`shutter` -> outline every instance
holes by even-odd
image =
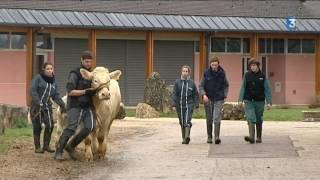
[[[161,78],[165,80],[168,85],[170,85],[174,84],[175,80],[180,77],[181,74],[180,69],[183,65],[189,65],[193,70],[194,62],[194,45],[193,41],[165,41],[157,40],[159,41],[155,41],[155,51],[154,62],[155,66],[154,68],[156,72],[160,73]]]
[[[66,93],[66,85],[69,74],[70,71],[75,68],[79,66],[81,62],[81,55],[83,51],[87,50],[88,46],[88,41],[85,39],[76,39],[60,38],[56,38],[55,41],[54,48],[55,46],[54,52],[55,62],[54,60],[55,71],[55,75],[56,81],[58,85],[59,91],[61,96],[64,96]]]

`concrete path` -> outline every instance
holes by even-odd
[[[144,179],[173,179],[177,180],[182,179],[237,179],[241,179],[245,180],[252,179],[263,179],[267,180],[274,179],[285,180],[304,179],[320,179],[320,123],[314,122],[265,122],[263,130],[263,143],[251,145],[243,141],[243,136],[247,135],[247,124],[243,121],[223,121],[221,133],[222,144],[218,145],[210,145],[206,143],[206,129],[205,120],[194,120],[191,132],[191,144],[182,146],[181,141],[180,128],[176,119],[163,118],[142,120],[133,118],[127,118],[127,120],[117,121],[113,124],[113,127],[122,128],[121,138],[115,143],[108,147],[107,161],[111,162],[112,166],[106,167],[98,167],[85,174],[80,175],[81,179],[135,179],[139,180]],[[135,133],[126,138],[126,131],[131,131],[135,128]]]

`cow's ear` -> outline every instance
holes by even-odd
[[[121,75],[121,71],[120,70],[116,70],[110,73],[110,79],[112,79],[119,80],[119,79]]]
[[[89,70],[87,70],[83,68],[81,68],[80,71],[81,74],[84,79],[88,80],[92,80],[93,76],[93,73],[88,71]]]

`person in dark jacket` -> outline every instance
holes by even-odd
[[[60,106],[62,112],[66,111],[65,105],[59,94],[58,88],[54,78],[53,69],[53,65],[47,61],[43,66],[43,71],[39,74],[34,77],[32,81],[31,92],[31,97],[32,99],[30,111],[33,127],[33,132],[35,149],[35,153],[43,153],[46,151],[52,153],[55,151],[49,147],[50,144],[51,136],[54,126],[52,115],[52,105],[51,98],[55,102]],[[43,148],[41,148],[40,143],[40,136],[42,129],[42,123],[44,123],[45,127],[43,139]]]
[[[182,139],[183,139],[182,144],[189,144],[190,140],[190,131],[192,126],[192,122],[191,121],[194,108],[198,108],[199,106],[199,102],[198,91],[196,86],[194,82],[190,77],[191,69],[189,66],[185,65],[181,67],[181,77],[175,81],[172,97],[173,103],[173,107],[175,107],[177,113],[179,118],[179,123],[181,127]]]
[[[64,148],[68,153],[72,160],[76,160],[75,151],[75,147],[84,139],[90,134],[95,127],[96,123],[96,119],[95,110],[92,100],[92,96],[95,94],[95,90],[91,86],[91,81],[84,79],[80,73],[80,69],[83,68],[91,72],[92,64],[92,60],[93,58],[90,51],[84,51],[81,57],[81,66],[74,69],[70,71],[68,81],[66,86],[68,94],[67,104],[68,116],[68,126],[63,131],[60,137],[54,158],[54,159],[59,160],[64,160],[63,155]],[[79,123],[78,121],[83,121],[84,127],[68,142],[71,136],[73,136],[77,128]]]
[[[229,84],[224,69],[220,65],[219,59],[215,56],[209,63],[209,68],[205,72],[199,87],[200,93],[200,98],[201,96],[205,107],[206,118],[207,130],[207,143],[212,143],[212,136],[213,122],[214,124],[215,144],[221,144],[220,133],[220,129],[221,121],[223,113],[222,111],[225,100],[228,94]]]
[[[265,101],[267,102],[267,109],[269,110],[272,103],[272,99],[271,90],[269,83],[265,75],[261,71],[259,67],[260,63],[253,58],[249,60],[250,71],[246,72],[244,76],[243,81],[240,92],[239,102],[245,102],[245,113],[248,124],[249,132],[249,136],[245,136],[245,141],[252,143],[262,143],[262,133],[263,115],[264,111]],[[257,135],[257,139],[255,142],[255,125],[256,127]]]

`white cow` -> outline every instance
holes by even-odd
[[[93,155],[98,155],[99,159],[105,157],[106,152],[107,148],[107,137],[109,133],[113,120],[117,117],[120,108],[123,108],[121,104],[121,94],[118,82],[119,78],[121,75],[121,71],[117,70],[110,73],[107,68],[101,67],[96,67],[92,72],[82,69],[80,71],[83,77],[88,80],[92,80],[92,87],[97,89],[96,95],[93,98],[93,102],[96,109],[97,120],[96,121],[96,127],[92,133],[85,139],[85,154],[86,160],[90,161],[93,160]],[[67,127],[67,119],[65,115],[60,115],[62,116],[58,117],[57,130],[58,134],[61,135],[61,130]],[[78,130],[82,128],[81,125]],[[57,110],[60,111],[59,107]]]

